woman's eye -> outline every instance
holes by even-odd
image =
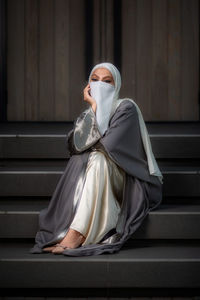
[[[111,80],[106,80],[103,82],[110,83],[111,83]]]
[[[97,79],[95,78],[90,79],[93,81],[97,81]]]

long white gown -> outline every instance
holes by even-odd
[[[115,228],[117,223],[119,214],[121,209],[121,202],[123,191],[125,176],[125,172],[120,168],[103,153],[99,151],[92,151],[90,154],[86,170],[86,176],[82,195],[74,218],[70,228],[79,232],[86,238],[83,245],[86,245],[98,243],[109,231]]]

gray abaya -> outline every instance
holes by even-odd
[[[32,253],[43,253],[42,248],[52,245],[62,240],[69,228],[73,220],[76,209],[74,205],[74,197],[76,197],[78,203],[84,183],[84,176],[89,156],[92,151],[101,151],[118,166],[125,171],[125,182],[121,210],[116,227],[106,234],[99,243],[79,247],[75,249],[67,249],[61,254],[72,256],[96,255],[104,253],[113,253],[120,250],[123,245],[133,234],[141,224],[149,211],[157,207],[160,203],[162,199],[162,185],[157,176],[149,175],[147,159],[142,141],[137,110],[135,106],[132,102],[125,99],[117,108],[110,120],[108,128],[103,137],[99,132],[94,114],[91,108],[82,113],[76,122],[73,130],[69,133],[68,140],[71,157],[58,183],[48,207],[41,211],[39,217],[39,230],[36,235],[34,247],[29,251]]]

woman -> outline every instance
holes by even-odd
[[[68,136],[68,144],[71,157],[58,183],[48,207],[40,212],[39,221],[39,228],[35,240],[36,244],[29,252],[34,253],[52,252],[53,253],[73,256],[94,255],[119,251],[122,246],[132,235],[141,224],[149,211],[157,207],[162,199],[162,188],[163,178],[152,152],[150,141],[140,109],[134,101],[128,98],[122,99],[118,97],[121,84],[121,75],[115,66],[109,63],[102,63],[95,66],[90,73],[89,82],[84,91],[84,100],[89,104],[89,108],[82,113],[77,119],[73,129]]]

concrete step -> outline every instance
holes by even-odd
[[[15,159],[0,159],[0,171],[5,169],[10,170],[14,169],[18,170],[31,170],[32,168],[36,170],[39,169],[43,169],[52,167],[53,168],[60,167],[64,169],[69,159],[68,158],[62,159],[46,159],[48,158],[42,159],[22,159],[24,158],[18,159],[19,158]],[[164,158],[166,159],[157,159],[158,164],[161,170],[166,171],[168,171],[173,170],[171,171],[181,170],[183,171],[187,169],[193,171],[200,170],[200,159],[196,158],[196,159],[185,158],[173,159]]]
[[[144,239],[148,240],[153,239],[200,239],[200,205],[162,205],[156,210],[151,212],[140,228],[138,230],[133,236],[134,239]],[[38,228],[38,220],[39,212],[44,208],[48,206],[49,201],[31,201],[23,200],[19,201],[9,200],[0,200],[0,238],[34,238]]]
[[[8,123],[0,123],[0,158],[61,158],[66,159],[69,155],[67,148],[67,134],[73,127],[73,122],[60,122],[56,123],[46,122],[10,122]],[[152,144],[153,151],[156,158],[200,158],[200,122],[159,122],[151,123],[146,122],[147,127]]]
[[[119,253],[87,257],[69,257],[61,255],[45,254],[30,254],[28,250],[32,247],[33,243],[20,243],[13,242],[1,244],[0,251],[0,287],[3,288],[90,288],[200,288],[199,274],[200,264],[200,245],[196,243],[189,245],[181,242],[173,244],[168,242],[164,243],[134,241],[134,245],[128,244],[123,247]]]
[[[69,157],[69,154],[67,146],[67,136],[62,134],[34,135],[29,134],[25,135],[21,134],[15,135],[10,135],[0,135],[0,158],[50,158],[54,159],[55,158],[64,159]],[[170,134],[166,135],[162,134],[150,134],[150,138],[154,154],[157,159],[164,158],[200,158],[200,134],[186,135]]]
[[[67,164],[67,161],[57,160],[53,161],[49,160],[45,161],[41,160],[42,161],[1,161],[0,170],[0,196],[50,196],[52,195],[59,180]],[[200,170],[199,161],[192,162],[183,164],[183,162],[164,162],[159,166],[164,177],[163,194],[166,197],[200,197]]]
[[[73,122],[46,122],[32,121],[34,122],[28,121],[11,121],[7,122],[0,122],[0,134],[31,134],[29,133],[36,134],[64,134],[68,131],[73,127]],[[200,134],[200,122],[194,121],[157,121],[153,122],[147,121],[146,124],[149,133],[152,134]]]

